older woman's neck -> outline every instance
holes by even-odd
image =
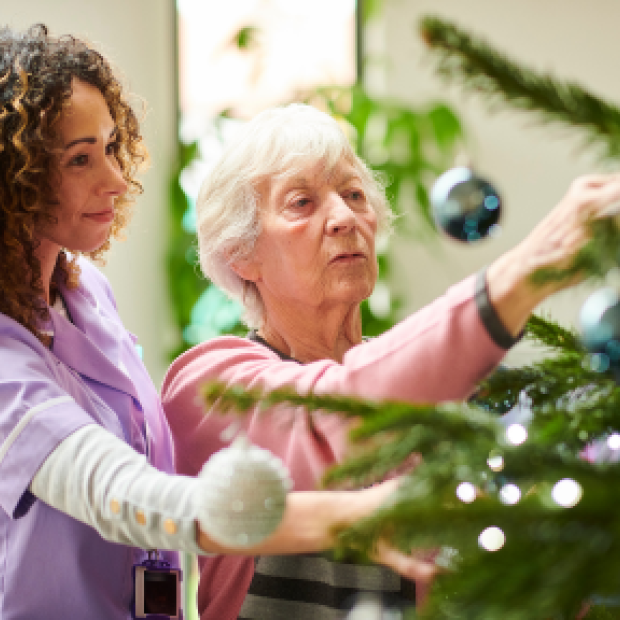
[[[346,310],[319,311],[276,313],[267,313],[267,319],[259,330],[259,335],[278,351],[303,363],[307,363],[323,359],[329,359],[342,363],[344,356],[349,349],[362,342],[361,316],[358,304]]]

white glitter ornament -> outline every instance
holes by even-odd
[[[372,592],[361,592],[355,596],[352,607],[345,616],[345,620],[401,620],[405,617],[406,611],[412,609],[411,602],[401,598],[389,592],[384,592],[380,594]]]
[[[251,444],[244,434],[240,434],[230,446],[217,452],[204,464],[199,476],[204,480],[203,487],[208,508],[199,515],[200,526],[214,541],[229,547],[248,547],[256,545],[273,533],[282,520],[285,509],[286,495],[293,486],[288,471],[281,460],[268,451]]]
[[[379,597],[371,593],[364,593],[359,595],[357,600],[353,608],[346,617],[346,620],[383,620],[384,616],[384,608]]]

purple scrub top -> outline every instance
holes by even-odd
[[[65,620],[76,618],[94,620],[125,620],[129,619],[132,590],[131,566],[146,559],[145,551],[106,541],[93,529],[37,500],[28,490],[31,480],[50,452],[66,437],[84,425],[97,424],[107,429],[142,454],[147,454],[151,464],[163,472],[174,472],[171,437],[156,390],[136,350],[134,337],[125,330],[118,315],[111,289],[102,274],[88,260],[80,259],[80,287],[61,291],[73,324],[54,310],[50,310],[54,339],[51,351],[17,322],[0,313],[0,620]],[[165,559],[178,568],[178,553],[164,552]]]

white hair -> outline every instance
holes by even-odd
[[[369,203],[376,213],[380,232],[390,232],[393,215],[385,196],[383,185],[355,153],[339,124],[330,116],[310,106],[302,104],[291,104],[262,112],[244,126],[203,183],[196,203],[197,229],[200,265],[204,275],[245,307],[244,320],[249,327],[260,327],[264,317],[264,306],[255,283],[241,279],[231,268],[231,262],[250,256],[261,231],[257,185],[274,177],[292,176],[319,164],[329,174],[343,158],[352,165],[360,176]]]

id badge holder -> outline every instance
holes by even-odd
[[[149,550],[147,560],[132,567],[133,591],[133,596],[131,608],[132,618],[138,620],[183,620],[181,589],[182,570],[171,568],[169,563],[160,559],[158,550]]]

